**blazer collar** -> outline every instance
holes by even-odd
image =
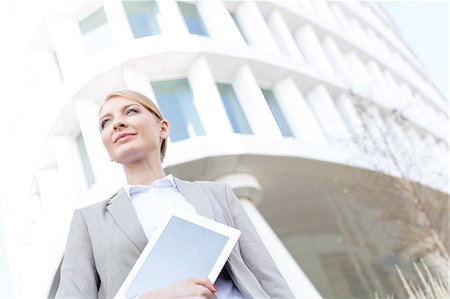
[[[213,211],[207,192],[201,184],[197,182],[192,182],[184,181],[174,177],[174,181],[177,187],[181,194],[185,197],[188,202],[192,204],[199,215],[212,219],[214,219],[214,215]]]
[[[122,187],[112,198],[107,205],[107,209],[110,213],[112,217],[117,224],[124,233],[127,236],[140,252],[142,252],[146,245],[148,241],[143,230],[136,213],[130,200],[125,190]]]
[[[107,204],[107,208],[115,222],[141,253],[148,242],[133,206],[124,188],[121,188],[111,199]],[[183,181],[175,177],[173,178],[177,188],[187,201],[193,205],[198,214],[211,219],[214,219],[213,210],[206,191],[199,183]]]

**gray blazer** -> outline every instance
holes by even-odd
[[[108,200],[75,211],[72,222],[65,253],[60,273],[60,284],[55,298],[111,298],[115,295],[148,241],[142,228],[129,198],[124,190],[120,190]],[[225,266],[236,286],[246,298],[278,298],[285,299],[294,297],[261,240],[241,204],[228,185],[212,182],[187,182],[174,178],[177,187],[181,193],[194,207],[199,214],[238,229],[242,232],[238,243],[234,248]]]

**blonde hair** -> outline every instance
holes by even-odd
[[[105,103],[112,98],[117,97],[122,97],[140,104],[141,105],[153,114],[160,120],[165,120],[162,114],[154,102],[144,95],[138,92],[131,90],[117,90],[109,93],[105,98],[104,103]],[[166,139],[163,139],[160,150],[161,160],[162,162],[166,152],[167,144]],[[103,106],[99,109],[101,110]]]

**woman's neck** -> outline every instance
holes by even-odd
[[[151,184],[154,180],[160,179],[166,176],[166,175],[160,163],[156,166],[138,164],[140,165],[130,165],[124,166],[124,169],[126,176],[128,184],[133,185],[147,185]]]

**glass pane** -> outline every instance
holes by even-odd
[[[186,24],[191,34],[196,34],[205,36],[209,36],[202,21],[198,12],[197,7],[193,4],[182,2],[178,2],[181,11]]]
[[[101,8],[89,16],[79,23],[83,38],[88,54],[92,54],[97,52],[110,46],[113,42],[111,34],[109,30],[107,21],[105,13],[103,8]]]
[[[92,14],[87,17],[79,23],[81,31],[83,35],[107,23],[107,21],[105,13],[103,7],[98,10]]]
[[[193,101],[193,96],[189,85],[187,79],[181,79],[177,80],[163,81],[155,82],[151,82],[152,87],[156,96],[158,104],[163,114],[169,122],[171,127],[170,134],[171,140],[176,141],[186,139],[192,136],[198,136],[205,135],[205,133]]]
[[[81,133],[77,136],[76,141],[81,160],[87,185],[88,187],[92,186],[95,182],[95,177],[92,168],[90,160],[87,153],[86,148],[82,134]]]
[[[123,3],[128,19],[133,32],[134,37],[137,38],[151,35],[160,34],[160,30],[157,19],[159,14],[158,6],[155,1],[123,1]]]
[[[227,114],[232,126],[235,133],[252,134],[252,131],[247,120],[238,100],[231,85],[227,84],[223,84],[217,83],[217,85],[221,98],[226,110]]]
[[[262,90],[264,96],[275,119],[281,132],[284,137],[293,137],[293,134],[281,110],[275,97],[271,91],[267,90]]]

